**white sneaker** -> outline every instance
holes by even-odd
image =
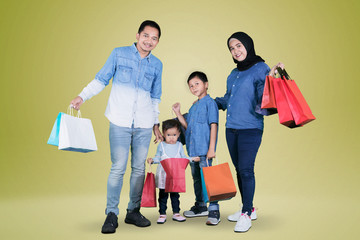
[[[231,215],[229,215],[227,219],[232,222],[237,222],[241,215],[241,210]],[[257,218],[256,210],[254,207],[250,216],[251,220],[256,220]]]
[[[251,220],[250,216],[247,215],[247,211],[246,213],[242,214],[241,215],[235,226],[234,231],[237,232],[246,232],[250,229],[252,224],[251,225]]]

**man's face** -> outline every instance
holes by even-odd
[[[147,56],[150,52],[151,51],[155,48],[159,41],[159,33],[157,29],[149,26],[146,26],[142,32],[136,34],[136,38],[138,42],[136,46],[138,50],[142,56],[143,57]]]

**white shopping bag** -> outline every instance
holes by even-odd
[[[72,116],[72,109],[70,109],[70,114],[60,113],[54,125],[52,133],[49,138],[48,144],[57,145],[59,150],[63,150],[79,152],[89,152],[97,150],[97,146],[94,132],[92,124],[90,119],[81,118],[80,110],[77,117]],[[58,131],[58,141],[51,141],[50,139],[57,139],[52,137],[56,131]],[[55,127],[58,126],[57,130],[54,130]]]

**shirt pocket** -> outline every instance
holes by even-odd
[[[142,84],[142,88],[147,91],[150,91],[152,86],[152,84],[155,78],[155,75],[150,73],[145,73],[144,75],[144,79]]]
[[[127,83],[131,81],[131,77],[133,69],[131,67],[120,65],[118,65],[117,69],[116,80],[123,83]]]
[[[205,110],[201,110],[203,111],[199,111],[198,115],[197,120],[198,123],[202,123],[202,124],[206,123],[207,119],[207,114]]]

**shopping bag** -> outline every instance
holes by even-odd
[[[224,163],[206,167],[201,168],[202,189],[203,193],[203,197],[205,202],[209,202],[222,200],[226,200],[230,199],[235,196],[237,191],[228,163]]]
[[[166,173],[165,190],[165,192],[186,192],[185,170],[189,162],[189,160],[184,158],[170,158],[159,161],[161,164]]]
[[[285,95],[287,99],[288,104],[294,119],[296,125],[303,125],[308,123],[316,119],[314,115],[312,113],[310,108],[298,87],[294,80],[291,79],[288,74],[287,75],[285,68],[284,70],[278,69],[282,73],[283,77],[284,75],[282,83],[284,88]]]
[[[151,168],[150,166],[150,170],[147,174],[144,185],[142,193],[141,203],[141,207],[155,207],[157,206],[156,199],[156,194],[155,177],[153,173],[151,172]]]
[[[60,112],[57,117],[52,130],[50,136],[48,140],[48,144],[58,146],[58,150],[62,150],[80,152],[89,152],[97,150],[97,146],[93,128],[92,124],[90,119],[81,118],[81,114],[79,110],[78,117],[72,116],[72,108],[69,110],[71,115]]]
[[[285,79],[281,78],[273,78],[272,82],[273,82],[275,97],[278,114],[280,123],[290,128],[293,128],[301,126],[296,124],[289,105],[287,99],[284,88],[285,87],[284,83]]]
[[[273,81],[273,77],[268,75],[269,76],[266,76],[264,89],[262,99],[261,108],[264,109],[270,109],[274,111],[275,112],[277,112],[276,107],[276,103],[275,99]]]

